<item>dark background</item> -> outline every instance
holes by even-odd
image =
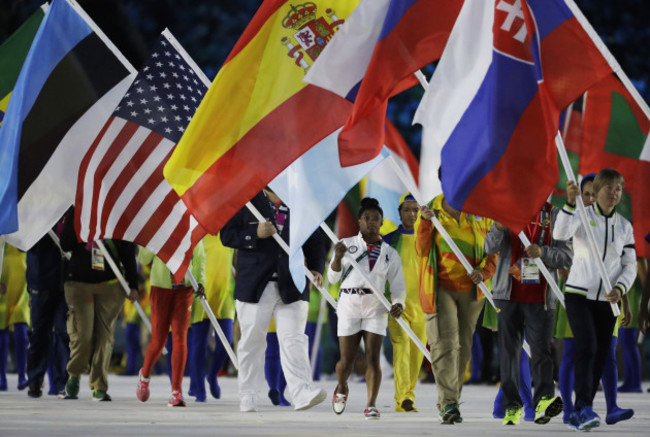
[[[147,56],[148,48],[165,27],[169,29],[209,77],[213,78],[260,4],[261,0],[80,0],[79,3],[121,50],[134,66],[139,67]],[[576,0],[576,2],[647,102],[650,96],[650,3],[646,0]],[[419,158],[420,136],[420,126],[411,126],[412,116],[422,95],[422,88],[417,86],[391,99],[388,110],[388,116],[396,125],[415,154]],[[0,44],[44,1],[39,0],[0,0]],[[433,65],[423,69],[428,78],[433,71]]]

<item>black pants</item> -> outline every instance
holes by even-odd
[[[30,290],[31,318],[32,328],[29,341],[27,364],[28,370],[28,377],[30,384],[42,385],[48,366],[48,360],[52,354],[53,383],[56,391],[60,391],[64,388],[67,377],[65,367],[69,359],[69,340],[66,327],[67,306],[63,290]],[[49,354],[51,347],[54,347],[53,353]],[[51,337],[54,332],[55,338]]]
[[[495,304],[500,310],[498,317],[498,336],[501,385],[503,393],[503,405],[505,409],[513,407],[521,408],[523,404],[519,393],[520,377],[520,359],[524,336],[524,330],[531,350],[531,376],[534,387],[533,406],[535,406],[543,396],[553,397],[555,390],[553,375],[553,359],[551,345],[554,317],[554,309],[545,309],[545,303],[521,303],[495,299]]]
[[[572,293],[565,293],[565,299],[567,316],[574,335],[576,345],[574,375],[575,380],[574,387],[576,397],[575,402],[575,408],[579,409],[586,406],[592,406],[605,363],[611,344],[616,318],[613,314],[610,303],[606,302],[590,300],[583,296]]]

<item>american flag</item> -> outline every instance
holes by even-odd
[[[82,160],[77,188],[75,220],[80,240],[87,241],[109,238],[131,241],[146,247],[163,260],[179,280],[184,275],[192,255],[194,247],[206,233],[187,209],[182,201],[163,176],[163,168],[207,90],[207,86],[186,60],[190,56],[175,49],[164,33],[158,41],[149,59]]]

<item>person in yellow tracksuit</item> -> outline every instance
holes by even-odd
[[[4,261],[1,267],[2,273],[0,277],[0,391],[7,391],[6,369],[9,350],[9,334],[10,330],[14,332],[15,348],[15,360],[18,376],[18,390],[26,389],[28,383],[26,371],[28,339],[27,330],[30,323],[29,300],[26,284],[26,254],[8,244],[4,244]]]
[[[426,341],[426,329],[425,316],[419,301],[419,279],[418,269],[419,259],[415,249],[415,227],[419,214],[419,207],[412,194],[408,193],[401,197],[398,209],[401,223],[398,229],[384,236],[384,241],[397,250],[400,255],[406,283],[406,307],[402,315],[403,319],[423,343]],[[388,328],[393,348],[393,360],[395,391],[395,411],[400,412],[418,412],[414,405],[415,397],[414,391],[418,379],[423,357],[422,353],[399,325],[395,319],[389,317]]]
[[[205,286],[205,297],[221,328],[230,345],[232,345],[233,322],[235,314],[235,305],[233,296],[235,281],[233,269],[233,262],[234,250],[223,245],[218,235],[206,235],[202,241],[206,255],[205,270],[206,279]],[[218,374],[228,358],[228,354],[220,338],[215,335],[216,340],[209,371],[205,372],[211,323],[208,315],[199,301],[195,300],[194,310],[192,317],[191,342],[191,353],[189,363],[191,380],[189,394],[195,397],[196,402],[205,402],[207,398],[205,382],[207,380],[210,393],[214,399],[221,399],[221,389],[218,383]]]

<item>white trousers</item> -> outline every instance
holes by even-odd
[[[308,310],[308,301],[299,301],[289,304],[284,304],[279,295],[277,282],[269,281],[258,303],[247,303],[236,300],[236,309],[241,331],[241,337],[239,341],[237,351],[239,363],[238,380],[240,397],[265,393],[267,388],[264,372],[266,337],[272,316],[275,320],[280,350],[281,364],[287,384],[287,397],[297,409],[306,405],[315,397],[319,390],[313,386],[311,367],[308,354],[308,338],[305,332]]]

